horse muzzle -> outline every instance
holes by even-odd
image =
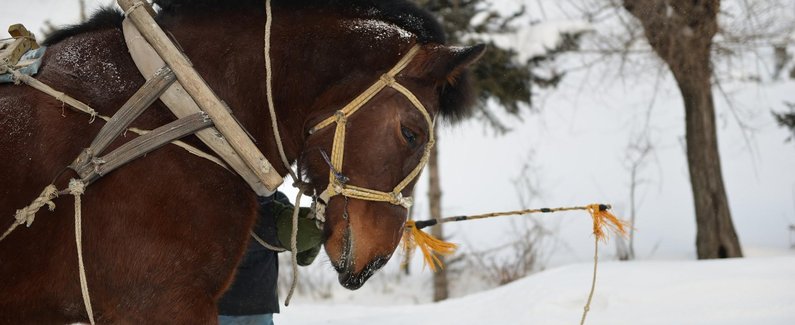
[[[352,290],[356,290],[362,287],[365,282],[379,269],[384,266],[389,259],[389,257],[379,257],[369,262],[359,273],[355,273],[352,266],[342,270],[337,269],[338,275],[338,280],[341,285],[347,289]]]

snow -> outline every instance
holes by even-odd
[[[393,24],[373,19],[353,19],[344,22],[344,27],[355,32],[360,32],[369,37],[373,38],[374,40],[381,41],[396,34],[400,38],[406,40],[412,38],[413,34]]]
[[[744,324],[790,325],[795,323],[795,255],[786,256],[704,261],[664,261],[602,262],[599,266],[596,291],[586,324],[660,324],[739,325]],[[408,305],[393,304],[381,307],[340,304],[304,304],[297,300],[274,318],[277,323],[296,325],[301,324],[457,324],[578,324],[590,285],[592,264],[582,263],[558,268],[539,273],[493,290],[432,304]]]

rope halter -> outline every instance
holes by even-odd
[[[337,195],[341,195],[345,197],[369,201],[384,202],[403,207],[407,209],[412,206],[414,200],[410,197],[404,197],[401,192],[417,177],[427,163],[431,149],[435,142],[433,134],[434,122],[427,110],[417,97],[408,89],[395,80],[395,76],[401,72],[412,60],[419,51],[420,45],[414,45],[393,68],[383,75],[371,86],[345,106],[310,129],[309,134],[312,134],[332,124],[336,124],[330,161],[329,183],[327,187],[318,197],[318,203],[315,208],[316,215],[320,220],[325,220],[325,208],[331,198]],[[348,184],[346,179],[339,177],[343,167],[346,129],[348,119],[382,90],[389,87],[404,95],[423,116],[428,126],[429,132],[429,140],[425,147],[421,160],[413,170],[389,192],[375,190]]]

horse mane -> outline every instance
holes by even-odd
[[[121,12],[111,7],[102,7],[93,13],[90,19],[82,23],[59,28],[46,37],[46,39],[41,43],[46,46],[50,46],[58,43],[70,37],[81,34],[94,31],[111,28],[115,28],[120,29],[124,16]]]
[[[441,26],[431,14],[417,7],[414,3],[404,0],[274,0],[272,6],[286,8],[308,8],[328,10],[332,10],[360,18],[380,20],[391,23],[416,35],[420,43],[445,43],[445,35]],[[198,12],[257,7],[261,8],[264,0],[154,0],[155,4],[162,8],[164,12],[186,12],[191,11]]]
[[[274,7],[283,8],[333,10],[347,16],[379,20],[393,24],[416,35],[418,42],[422,44],[434,43],[445,44],[446,39],[442,26],[433,15],[407,0],[273,0]],[[446,83],[440,90],[440,113],[446,120],[454,122],[469,116],[475,97],[469,72],[465,70],[458,74],[453,82]],[[185,13],[216,12],[226,10],[236,10],[248,8],[262,8],[263,0],[154,0],[154,4],[161,8],[159,16]],[[57,30],[47,37],[43,44],[49,46],[75,35],[108,28],[120,28],[124,15],[115,8],[105,7],[96,11],[89,20],[83,23],[64,27]]]

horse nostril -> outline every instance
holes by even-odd
[[[344,287],[350,290],[358,290],[375,272],[386,264],[390,258],[390,256],[379,256],[368,263],[360,273],[354,273],[355,271],[350,268],[342,271],[338,270],[339,273],[338,278],[340,284]]]
[[[388,261],[389,257],[384,256],[380,256],[375,259],[369,263],[365,270],[365,271],[369,270],[373,272],[379,269],[385,265]]]

